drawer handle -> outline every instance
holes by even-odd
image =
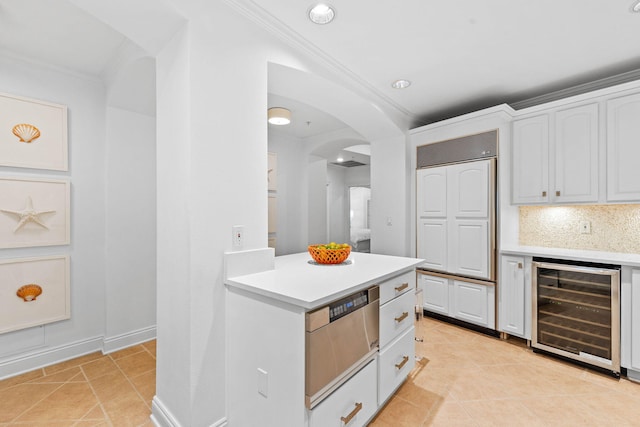
[[[399,323],[401,322],[408,317],[408,312],[402,312],[404,313],[400,316],[395,318],[395,321]]]
[[[523,264],[520,262],[517,263],[517,268],[520,269],[524,268],[523,267]]]
[[[401,370],[405,365],[408,362],[409,358],[408,356],[404,356],[401,362],[397,364],[395,364],[395,367],[399,370]]]
[[[402,285],[394,288],[396,292],[400,292],[407,288],[408,288],[409,284],[407,283],[403,283]]]
[[[561,192],[560,191],[556,191],[556,196],[560,196],[561,194]]]
[[[355,404],[355,408],[345,417],[340,418],[341,420],[345,425],[349,423],[356,415],[362,408],[362,402]]]
[[[547,192],[545,191],[542,192],[542,197],[546,197],[547,196]]]

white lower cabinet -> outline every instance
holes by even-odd
[[[379,357],[378,402],[381,406],[400,384],[405,380],[415,364],[415,330],[412,325],[411,328],[405,332],[390,345],[380,352]]]
[[[621,293],[620,297],[621,313],[621,366],[627,369],[627,374],[629,378],[640,381],[640,269],[627,267],[623,266],[621,273]]]
[[[420,287],[423,291],[424,309],[491,329],[495,329],[495,286],[481,282],[455,280],[455,279],[419,272]]]
[[[484,325],[488,325],[489,305],[487,301],[489,290],[489,286],[453,280],[453,288],[455,297],[453,305],[453,317],[458,319],[477,324]]]
[[[517,256],[502,256],[501,261],[499,289],[499,312],[498,317],[499,331],[503,332],[529,340],[531,339],[531,280],[530,276],[531,264],[531,257]]]
[[[373,360],[317,406],[309,412],[309,427],[351,427],[364,426],[378,410],[377,393],[377,360]]]
[[[450,291],[449,280],[445,278],[420,274],[420,285],[423,291],[424,308],[430,311],[445,315],[449,315],[450,311],[449,306],[449,297]]]

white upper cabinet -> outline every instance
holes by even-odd
[[[555,116],[555,183],[552,198],[556,203],[585,202],[598,202],[598,196],[598,104],[590,104],[579,107],[558,111]]]
[[[573,203],[597,202],[599,195],[598,189],[599,171],[598,147],[599,141],[598,120],[598,103],[592,103],[515,121],[513,125],[513,192],[512,203],[517,204]]]
[[[636,94],[610,100],[607,103],[607,201],[619,202],[624,201],[633,201],[637,202],[640,198],[640,94]]]
[[[542,115],[513,122],[513,155],[512,160],[513,194],[512,200],[514,204],[534,204],[548,202],[548,164],[549,130],[549,119],[547,115]]]

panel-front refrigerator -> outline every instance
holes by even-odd
[[[455,161],[457,156],[449,157],[451,163],[426,166],[418,169],[416,175],[416,247],[417,257],[426,260],[419,267],[421,284],[424,294],[424,309],[429,311],[495,330],[496,239],[495,228],[496,160],[494,156],[477,159],[467,155],[460,161]],[[447,142],[442,142],[441,149],[447,150]],[[428,147],[433,151],[435,147]]]

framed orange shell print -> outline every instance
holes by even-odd
[[[10,259],[0,260],[0,333],[3,333],[54,322],[70,318],[70,261],[69,256],[51,256],[49,257]]]
[[[67,111],[66,106],[18,96],[0,93],[0,165],[5,166],[53,170],[68,171]]]

